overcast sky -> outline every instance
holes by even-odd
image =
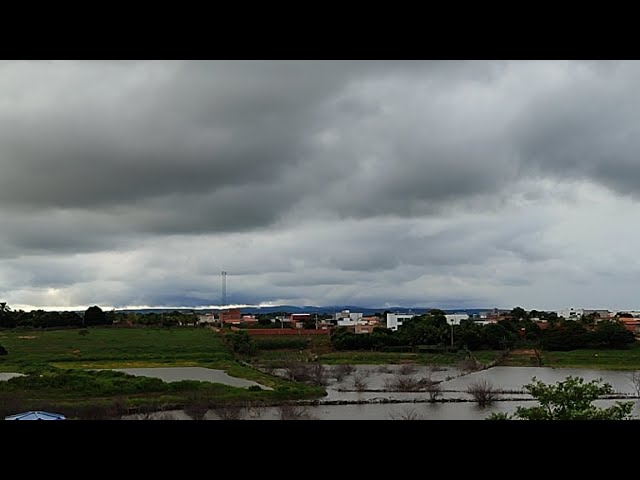
[[[227,270],[228,302],[238,304],[403,306],[537,308],[640,308],[640,70],[640,62],[482,61],[386,61],[43,62],[0,62],[0,299],[15,308],[102,306],[219,306],[222,270]]]

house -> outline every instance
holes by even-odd
[[[640,333],[640,319],[636,318],[621,318],[620,320],[623,324],[625,328],[633,333]]]
[[[400,326],[402,326],[403,322],[410,320],[416,315],[413,314],[387,313],[386,320],[387,328],[392,330],[397,331]]]
[[[360,322],[363,317],[363,313],[351,312],[348,310],[342,310],[344,311],[334,313],[334,320],[336,320],[338,326],[353,326]]]
[[[601,320],[606,320],[610,319],[611,315],[611,311],[604,309],[584,309],[583,312],[584,315],[589,315],[594,314]]]
[[[378,326],[380,322],[380,321],[379,317],[375,316],[369,316],[367,317],[362,317],[361,321],[358,323],[365,325],[369,325]]]
[[[510,310],[494,308],[487,311],[480,312],[478,316],[482,320],[487,320],[498,321],[502,316],[510,313]]]
[[[572,307],[565,309],[556,311],[558,317],[562,317],[566,320],[577,320],[581,318],[585,313],[584,309],[580,308],[576,309]]]
[[[312,319],[311,314],[307,313],[298,313],[294,314],[290,314],[289,321],[294,328],[300,329],[304,328],[304,323]]]
[[[212,324],[216,322],[215,314],[211,313],[207,313],[205,314],[197,314],[197,324],[201,325],[204,324]]]
[[[221,323],[230,324],[236,325],[242,323],[242,317],[241,312],[239,308],[232,309],[222,310],[219,315]]]
[[[363,334],[367,333],[368,334],[373,332],[373,330],[376,326],[377,325],[356,324],[354,327],[354,332],[357,334]]]

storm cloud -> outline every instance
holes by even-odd
[[[558,308],[565,306],[637,308],[633,285],[640,272],[635,252],[640,174],[640,62],[625,61],[179,61],[5,62],[0,63],[0,299],[21,307],[126,306],[206,306],[220,303],[220,270],[228,271],[229,302],[241,304],[279,303],[438,306],[443,308],[492,307]]]

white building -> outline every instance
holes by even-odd
[[[214,314],[210,313],[206,314],[197,314],[197,319],[198,317],[197,324],[203,325],[201,324],[212,324],[217,322],[217,321]]]
[[[387,328],[397,332],[398,327],[402,326],[403,322],[411,319],[416,315],[412,314],[397,314],[387,313],[386,322],[387,320]]]
[[[458,313],[454,314],[446,314],[445,316],[448,324],[451,325],[460,325],[461,321],[463,320],[467,320],[469,319],[469,315],[465,313]]]
[[[576,309],[572,307],[565,309],[556,311],[558,317],[564,317],[565,320],[577,320],[581,318],[584,313],[584,309],[578,308],[580,309]]]
[[[337,320],[337,326],[353,326],[357,324],[361,324],[362,319],[363,317],[363,313],[351,312],[348,310],[342,310],[344,311],[334,313],[334,319]]]

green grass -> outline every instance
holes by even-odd
[[[556,367],[600,369],[611,370],[640,370],[640,345],[636,345],[629,349],[619,350],[579,350],[564,352],[542,352],[543,366]]]
[[[185,328],[181,329],[137,328],[126,329],[116,328],[92,328],[89,335],[79,336],[78,330],[30,331],[0,331],[0,342],[10,353],[0,360],[0,371],[12,371],[21,372],[30,367],[42,367],[53,365],[64,368],[66,364],[70,366],[90,368],[104,368],[132,366],[210,366],[215,363],[233,360],[232,356],[215,333],[210,330]]]
[[[423,354],[419,353],[372,352],[357,351],[341,351],[320,355],[319,359],[322,363],[331,364],[340,364],[344,363],[359,364],[388,364],[413,363],[427,365],[455,365],[465,359],[467,355],[463,352],[451,353],[427,353]],[[473,353],[481,363],[490,363],[498,356],[499,352],[493,351],[479,351]]]
[[[44,331],[38,330],[22,330],[0,331],[0,342],[10,353],[0,359],[0,371],[26,373],[32,375],[0,383],[0,409],[27,408],[35,409],[44,405],[62,408],[71,415],[90,417],[94,410],[112,411],[112,415],[121,414],[132,408],[145,410],[184,407],[195,394],[204,397],[211,405],[232,402],[255,402],[270,404],[296,399],[321,397],[326,394],[323,388],[292,382],[265,374],[236,362],[219,335],[208,329],[178,328],[173,329],[151,328],[92,328],[87,336],[80,336],[77,329]],[[114,372],[90,372],[86,369],[141,367],[166,367],[170,366],[198,366],[222,369],[230,375],[253,380],[274,389],[270,391],[255,391],[213,383],[188,381],[168,383],[155,379],[118,374]]]

